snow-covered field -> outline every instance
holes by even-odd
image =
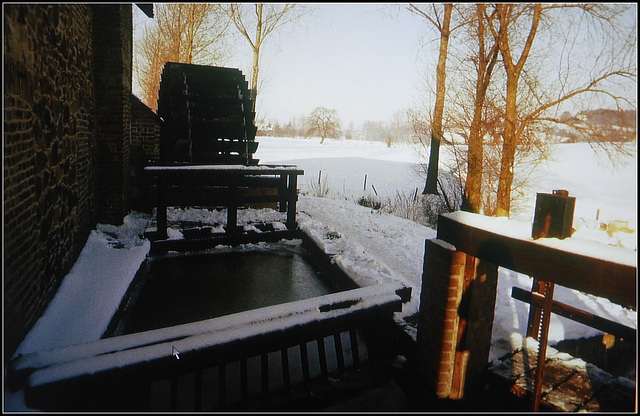
[[[260,144],[256,156],[263,163],[293,163],[306,172],[298,181],[301,194],[299,209],[299,222],[303,228],[308,223],[321,224],[344,235],[345,263],[362,252],[372,259],[369,269],[408,282],[413,288],[412,302],[404,307],[403,314],[410,315],[418,311],[425,238],[435,237],[435,230],[355,204],[359,197],[373,195],[372,184],[376,189],[379,198],[392,198],[399,192],[407,194],[423,188],[424,178],[417,167],[421,160],[412,144],[397,145],[389,148],[384,143],[335,140],[319,145],[317,139],[259,138]],[[587,144],[567,144],[557,145],[550,159],[531,175],[531,187],[512,212],[509,219],[519,222],[532,223],[537,193],[550,193],[556,189],[566,189],[576,200],[573,225],[576,230],[571,239],[575,241],[595,241],[627,249],[637,265],[637,156],[635,143],[628,146],[632,156],[621,156],[613,163],[601,152],[596,152]],[[531,289],[531,278],[505,269],[500,269],[493,335],[492,359],[504,352],[503,341],[512,340],[505,347],[510,350],[527,328],[528,306],[511,298],[511,286]],[[557,286],[554,299],[632,327],[637,325],[637,312],[621,308],[607,300]],[[574,339],[601,334],[596,330],[553,314],[549,337],[552,344],[563,339]],[[313,185],[317,183],[320,171],[327,182],[328,192],[324,198],[313,197]],[[441,148],[441,157],[446,162],[447,151]],[[363,185],[366,174],[367,190]],[[624,229],[616,232],[616,225]]]
[[[424,186],[424,179],[417,168],[420,160],[412,145],[399,145],[389,148],[383,143],[372,142],[328,140],[322,146],[317,139],[302,139],[258,137],[259,147],[255,156],[263,164],[295,164],[306,172],[299,180],[298,224],[308,233],[324,241],[325,250],[332,252],[341,266],[365,284],[375,281],[400,281],[413,287],[412,300],[404,307],[398,318],[415,314],[419,305],[425,239],[436,237],[436,230],[359,205],[355,201],[362,196],[394,197],[398,193],[409,194]],[[140,237],[151,219],[145,214],[133,212],[118,226],[99,224],[90,236],[81,255],[48,308],[18,348],[17,354],[44,350],[100,339],[136,271],[148,252],[150,243]],[[514,221],[531,223],[533,216],[536,193],[549,193],[555,189],[566,189],[576,200],[573,240],[596,241],[619,247],[637,264],[637,157],[635,142],[630,148],[633,155],[618,158],[614,167],[605,157],[595,154],[587,144],[558,145],[552,158],[536,171],[538,177],[511,217]],[[527,322],[528,306],[510,297],[512,285],[530,289],[530,277],[500,268],[491,353],[491,360],[521,344]],[[637,313],[618,306],[607,300],[557,286],[554,299],[631,327],[637,327]],[[599,331],[558,316],[552,315],[549,345],[557,341],[598,335]],[[172,210],[168,219],[192,218],[204,221],[225,221],[226,214],[197,210]],[[277,221],[279,213],[269,210],[246,210],[238,219]],[[5,390],[5,410],[22,410],[20,394],[8,394]],[[329,191],[324,197],[314,196],[313,190],[320,174]]]

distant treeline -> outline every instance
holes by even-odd
[[[560,116],[560,123],[552,126],[549,131],[550,135],[555,136],[564,142],[572,143],[583,142],[631,142],[637,139],[637,110],[622,110],[598,109],[580,112],[576,115],[566,112]],[[370,121],[362,124],[360,128],[351,127],[341,131],[341,137],[347,139],[375,141],[381,141],[389,143],[400,142],[412,135],[410,126],[406,125]],[[277,122],[259,125],[257,135],[261,136],[284,137],[306,137],[308,130],[305,118],[294,119],[285,125],[281,125]]]
[[[637,139],[637,114],[636,110],[622,110],[599,109],[580,112],[577,116],[566,112],[560,118],[566,125],[552,129],[552,134],[561,138],[563,141],[571,143],[580,142],[592,142],[596,141],[605,142],[630,142]],[[569,127],[568,125],[575,126],[574,128]]]

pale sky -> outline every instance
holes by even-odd
[[[424,95],[425,63],[429,49],[421,46],[425,40],[435,37],[425,19],[400,9],[399,3],[305,3],[313,12],[294,24],[288,24],[266,41],[262,55],[260,78],[264,82],[257,101],[257,117],[286,124],[292,119],[309,116],[314,108],[320,106],[336,110],[344,129],[352,122],[358,127],[364,121],[391,121],[394,112],[412,107],[418,96]],[[236,55],[222,66],[240,68],[248,82],[251,76],[250,66],[253,55],[246,40],[239,40]]]
[[[263,78],[266,82],[258,98],[258,117],[273,118],[285,123],[293,116],[308,116],[315,107],[321,106],[336,110],[344,128],[352,121],[357,125],[365,121],[390,121],[394,112],[408,108],[416,95],[413,91],[420,86],[419,74],[424,71],[418,65],[421,40],[428,27],[425,20],[406,11],[399,11],[397,5],[373,4],[314,4],[314,14],[307,17],[292,30],[284,27],[282,35],[271,44],[263,60]]]
[[[267,38],[261,52],[260,80],[256,121],[276,121],[284,125],[295,118],[308,117],[316,106],[336,110],[343,129],[348,128],[352,122],[357,129],[365,121],[391,122],[395,113],[412,108],[423,112],[431,110],[430,86],[434,85],[439,37],[430,23],[424,18],[409,12],[405,6],[409,3],[302,3],[313,11],[294,23],[288,23]],[[246,79],[250,82],[253,53],[246,40],[240,37],[235,27],[231,25],[229,30],[235,37],[234,55],[227,61],[218,65],[241,69]],[[140,28],[139,22],[154,22],[134,6],[135,28]],[[591,65],[597,57],[586,58],[590,51],[585,51],[585,64]],[[629,16],[633,24],[637,18],[637,8]],[[569,63],[574,61],[558,54]]]

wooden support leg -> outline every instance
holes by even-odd
[[[167,228],[168,224],[167,215],[167,205],[166,201],[167,195],[167,186],[164,180],[162,178],[158,180],[157,195],[157,206],[156,217],[158,238],[162,240],[167,239]]]
[[[288,203],[288,183],[289,175],[282,174],[284,175],[280,175],[278,186],[278,195],[279,199],[278,204],[278,208],[279,212],[286,212]]]
[[[289,230],[296,230],[296,213],[297,191],[297,175],[289,175],[289,182],[287,190],[288,199],[287,208],[287,223],[286,225]]]
[[[237,223],[238,199],[237,193],[238,193],[236,180],[233,180],[228,189],[229,194],[228,197],[229,202],[227,208],[227,233],[232,234],[238,233],[240,231]]]

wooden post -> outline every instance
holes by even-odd
[[[168,224],[167,215],[167,204],[166,200],[167,196],[168,188],[166,181],[162,174],[159,175],[157,190],[157,206],[156,217],[158,237],[160,239],[167,239],[167,228]]]
[[[238,232],[237,220],[238,200],[238,196],[237,185],[238,179],[234,174],[231,179],[228,189],[227,219],[227,233],[233,234]]]
[[[288,181],[287,193],[288,197],[287,206],[287,223],[286,225],[289,230],[295,230],[296,226],[296,214],[297,192],[297,174],[288,175],[289,180]]]
[[[288,181],[289,175],[285,174],[281,174],[279,178],[278,189],[278,194],[279,198],[278,207],[279,212],[286,212],[288,204]]]

